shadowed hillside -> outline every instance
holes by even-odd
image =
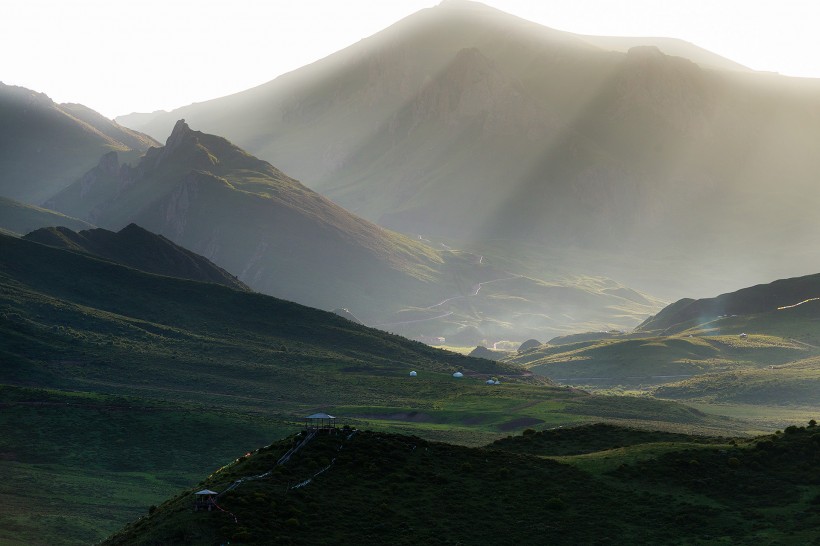
[[[706,328],[719,327],[719,323],[708,325],[718,319],[732,319],[739,315],[747,316],[752,315],[767,314],[773,318],[797,313],[808,310],[815,310],[814,300],[820,298],[820,274],[795,278],[778,280],[768,284],[762,284],[714,297],[695,300],[689,298],[680,300],[668,306],[656,315],[648,319],[636,329],[642,332],[652,332],[675,333],[700,326]],[[732,320],[726,320],[725,324],[732,324]],[[796,309],[805,304],[806,308]]]
[[[664,434],[611,427],[560,431],[560,436],[570,437],[584,457],[559,457],[560,463],[543,456],[558,451],[545,442],[531,455],[515,445],[534,445],[540,436],[526,433],[515,441],[497,442],[492,449],[467,448],[432,442],[415,437],[347,429],[336,435],[320,435],[306,442],[288,461],[278,463],[282,454],[303,440],[303,436],[290,437],[252,452],[218,470],[193,488],[188,488],[108,539],[104,544],[191,543],[217,543],[229,540],[249,544],[343,544],[487,543],[550,544],[636,543],[673,544],[683,541],[752,544],[766,538],[798,543],[810,540],[819,519],[816,508],[820,482],[816,467],[817,427],[791,427],[784,433],[745,441]],[[193,512],[193,492],[204,489],[220,492],[212,511]],[[619,466],[592,463],[593,458],[623,461]]]
[[[144,271],[151,273],[225,285],[231,288],[248,291],[248,287],[231,275],[206,259],[175,244],[161,236],[153,234],[134,224],[130,224],[117,233],[101,229],[85,230],[78,233],[64,227],[42,228],[26,235],[23,239],[64,249],[84,252]]]

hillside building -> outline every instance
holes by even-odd
[[[335,433],[337,429],[336,417],[325,413],[316,413],[309,416],[305,417],[305,429],[308,431],[312,431],[330,433]]]
[[[194,493],[195,498],[194,505],[194,511],[212,511],[216,504],[216,499],[219,493],[206,489]]]

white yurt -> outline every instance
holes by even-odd
[[[415,371],[411,371],[408,376],[415,377],[417,376],[417,372]]]
[[[488,379],[486,382],[487,385],[495,385],[496,383],[497,382],[492,379]]]
[[[453,372],[453,377],[456,378],[461,378],[463,377],[463,373],[461,372],[455,372],[454,374]]]

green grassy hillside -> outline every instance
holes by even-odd
[[[264,416],[235,413],[206,404],[171,404],[132,397],[0,386],[0,472],[4,477],[0,486],[0,543],[11,545],[91,544],[144,512],[146,507],[184,487],[217,468],[226,460],[235,458],[288,432],[288,428]]]
[[[557,345],[545,345],[520,355],[511,357],[507,361],[555,379],[562,383],[581,385],[622,385],[629,386],[662,384],[701,374],[762,368],[775,364],[782,364],[814,354],[817,348],[785,337],[758,334],[752,334],[745,338],[734,335],[711,335],[632,338],[594,340]]]
[[[707,401],[712,403],[751,404],[782,406],[820,406],[820,359],[816,357],[781,364],[777,363],[760,369],[747,369],[705,375],[661,386],[654,391],[655,396],[670,399]]]
[[[339,316],[262,295],[211,284],[148,274],[87,255],[0,235],[0,384],[4,384],[0,443],[0,474],[14,476],[0,485],[5,510],[0,518],[0,538],[12,544],[85,544],[97,540],[202,474],[297,425],[303,416],[322,409],[360,428],[408,432],[429,439],[479,445],[532,426],[561,426],[603,419],[677,430],[712,432],[745,429],[742,422],[713,417],[673,402],[596,396],[572,389],[558,388],[516,366],[452,354],[357,324]],[[489,377],[500,379],[501,386],[484,385]],[[457,369],[466,375],[459,380],[451,376]]]
[[[666,384],[653,392],[661,397],[709,400],[715,402],[803,405],[814,405],[818,400],[813,394],[815,360],[820,351],[820,335],[816,327],[820,312],[820,301],[815,297],[819,276],[813,275],[792,279],[785,279],[702,300],[683,299],[668,306],[631,333],[602,332],[560,337],[546,344],[506,360],[566,384],[605,386],[620,385],[630,387]]]
[[[762,541],[792,543],[811,541],[820,518],[815,507],[820,496],[820,476],[817,471],[817,427],[790,427],[785,433],[744,441],[653,433],[614,428],[552,433],[572,437],[587,455],[550,460],[551,446],[545,443],[542,453],[518,450],[518,444],[534,445],[537,433],[493,445],[493,449],[467,448],[427,441],[417,437],[348,430],[336,435],[318,435],[282,465],[276,461],[300,439],[293,436],[252,452],[178,494],[110,538],[104,544],[196,543],[287,544],[396,544],[509,543],[533,544],[650,543],[656,544],[703,543],[755,544]],[[237,479],[258,476],[219,496],[213,512],[193,512],[193,492],[205,488],[224,493]],[[616,467],[589,464],[589,455],[620,458]],[[598,434],[617,445],[610,451],[596,447]]]

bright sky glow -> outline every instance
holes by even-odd
[[[44,92],[57,102],[79,102],[111,117],[136,111],[168,109],[244,90],[330,54],[380,30],[418,10],[439,3],[428,0],[212,0],[5,0],[0,11],[0,81]],[[684,39],[754,69],[779,72],[787,75],[820,78],[820,3],[815,0],[565,0],[485,0],[486,4],[550,27],[584,34],[650,36],[664,36]]]

